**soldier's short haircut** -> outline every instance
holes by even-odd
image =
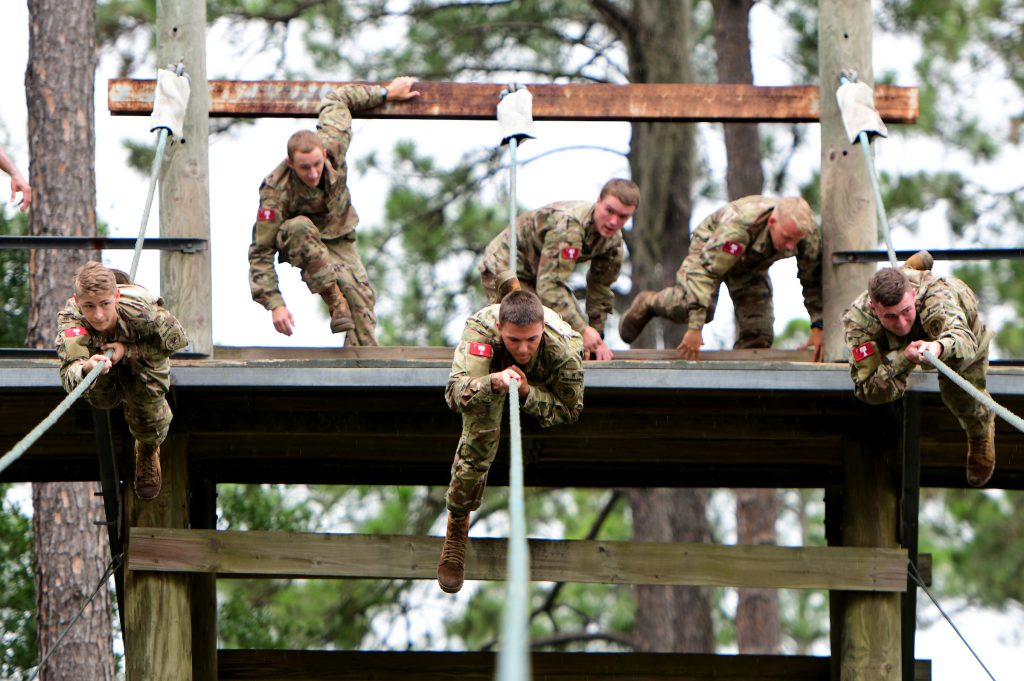
[[[516,290],[506,295],[501,301],[499,311],[499,323],[503,324],[508,323],[518,326],[529,326],[544,321],[544,308],[538,296],[531,291],[523,290]]]
[[[777,204],[775,209],[777,220],[782,224],[792,221],[805,236],[816,230],[817,226],[813,213],[809,205],[802,197],[794,196],[781,198]]]
[[[111,294],[117,291],[115,272],[98,262],[90,261],[83,265],[76,273],[74,281],[74,288],[76,296]]]
[[[631,180],[620,178],[615,178],[608,181],[603,187],[599,195],[599,199],[607,195],[611,195],[620,201],[623,205],[630,206],[638,206],[640,201],[640,191],[638,185]]]
[[[316,132],[309,130],[301,130],[291,135],[288,141],[287,146],[288,159],[293,160],[296,153],[309,153],[316,149],[324,149],[323,142],[320,137]]]
[[[909,280],[901,270],[889,267],[878,270],[868,281],[868,291],[871,301],[882,306],[888,307],[898,304],[903,298],[910,285]]]

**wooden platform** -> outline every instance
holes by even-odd
[[[820,487],[842,480],[841,441],[875,428],[898,406],[871,407],[855,399],[846,366],[779,361],[779,352],[756,355],[707,354],[700,363],[663,359],[665,352],[621,352],[613,362],[587,363],[585,409],[577,425],[540,429],[530,417],[525,419],[526,484],[537,486],[738,486]],[[221,482],[413,484],[446,485],[461,418],[447,408],[442,395],[452,356],[449,348],[379,348],[357,350],[217,350],[218,359],[174,361],[172,399],[175,417],[171,432],[187,432],[190,466],[195,474]],[[0,481],[98,480],[92,412],[83,401],[70,412],[19,461],[0,476]],[[63,398],[55,360],[0,360],[0,451],[5,451]],[[911,389],[921,396],[922,485],[964,487],[965,436],[939,398],[935,372],[917,372]],[[999,422],[997,440],[998,465],[991,487],[1024,489],[1024,436]],[[1024,413],[1024,369],[996,367],[990,370],[989,387],[994,397],[1016,413]],[[121,414],[113,411],[115,434],[126,456],[132,444]],[[504,484],[507,467],[500,460],[493,468],[489,484]],[[273,352],[285,359],[255,359]]]

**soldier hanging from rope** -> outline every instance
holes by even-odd
[[[287,157],[263,182],[260,188],[260,204],[249,250],[249,280],[253,299],[271,312],[274,329],[285,335],[291,335],[295,322],[279,290],[274,258],[299,268],[310,291],[322,296],[331,313],[330,328],[333,333],[346,332],[345,346],[375,345],[375,294],[357,250],[355,231],[359,218],[351,202],[347,181],[346,153],[352,138],[352,112],[377,107],[388,101],[404,101],[420,95],[412,88],[415,78],[397,77],[386,87],[363,85],[343,85],[328,93],[321,102],[317,133],[306,130],[293,134],[287,144]]]
[[[135,441],[135,466],[134,489],[141,499],[152,500],[159,494],[162,482],[159,447],[167,435],[173,415],[165,397],[170,385],[170,356],[188,344],[185,331],[177,320],[163,306],[163,301],[140,286],[130,283],[124,273],[119,284],[114,271],[96,262],[88,262],[80,269],[74,279],[74,295],[58,315],[57,353],[61,361],[60,374],[65,388],[69,393],[99,364],[103,373],[85,394],[86,400],[96,408],[109,409],[123,403],[125,417]],[[112,349],[111,358],[102,353]]]
[[[965,283],[953,277],[934,276],[930,271],[932,257],[926,252],[919,252],[900,269],[882,268],[870,278],[867,290],[855,300],[843,318],[846,342],[851,352],[849,363],[857,397],[870,404],[891,403],[904,395],[911,372],[925,361],[924,352],[928,350],[985,395],[989,343],[992,335],[980,318],[976,296]],[[990,479],[995,467],[994,428],[995,413],[940,374],[938,380],[943,402],[957,418],[967,437],[966,478],[972,486],[981,487]]]

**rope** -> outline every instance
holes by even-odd
[[[911,578],[926,594],[963,643],[978,662],[992,681],[996,681],[995,677],[985,664],[977,653],[969,643],[947,613],[944,610],[920,577],[916,567],[912,561],[908,561],[908,572]]]
[[[517,240],[516,217],[516,197],[517,139],[513,136],[509,141],[510,160],[509,219],[510,271],[511,275],[517,275]]]
[[[922,354],[935,368],[976,400],[994,412],[1018,430],[1024,433],[1024,420],[993,400],[990,396],[980,391],[929,351],[925,350]]]
[[[103,364],[97,364],[76,388],[39,424],[0,458],[0,474],[22,456],[75,402],[97,379],[102,374]],[[135,246],[129,278],[133,282],[136,275],[150,212],[165,148],[168,132],[167,128],[160,128],[155,156],[152,167],[148,192],[141,225]],[[179,63],[176,68],[178,75],[183,75],[183,64]],[[104,351],[104,355],[109,358],[113,356],[113,349]]]
[[[123,558],[123,554],[119,554],[110,561],[104,574],[88,599],[87,599],[73,619],[58,637],[56,642],[46,653],[38,665],[29,675],[26,681],[32,681],[42,670],[51,656],[59,647],[68,633],[81,617],[86,609],[91,603],[100,590],[119,567]]]

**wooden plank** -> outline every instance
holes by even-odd
[[[560,581],[592,583],[756,587],[898,592],[906,589],[906,551],[899,549],[753,546],[728,546],[704,544],[664,544],[643,542],[560,541],[535,539],[530,541],[531,577],[534,581]],[[167,572],[214,572],[221,576],[272,577],[434,579],[442,541],[441,537],[195,530],[132,527],[128,569]],[[506,540],[474,537],[468,544],[466,577],[479,580],[504,580]]]
[[[817,122],[819,118],[819,88],[815,86],[757,86],[741,84],[530,84],[534,120],[701,122]],[[209,81],[210,117],[317,117],[319,100],[341,82],[323,81]],[[424,82],[417,85],[422,94],[415,100],[393,103],[353,114],[360,118],[495,120],[495,110],[503,84]],[[148,115],[153,107],[155,80],[112,79],[108,80],[108,108],[112,115]],[[919,115],[917,87],[877,86],[876,108],[888,123],[914,123]]]
[[[219,650],[219,680],[224,681],[364,681],[368,679],[381,679],[419,681],[490,681],[494,676],[495,655],[491,653],[325,651],[268,650]],[[628,679],[632,681],[826,681],[828,677],[829,657],[765,655],[722,655],[666,653],[578,653],[534,652],[532,656],[533,678],[538,681],[593,681],[597,679]],[[915,664],[915,681],[931,681],[931,660],[918,660]]]

